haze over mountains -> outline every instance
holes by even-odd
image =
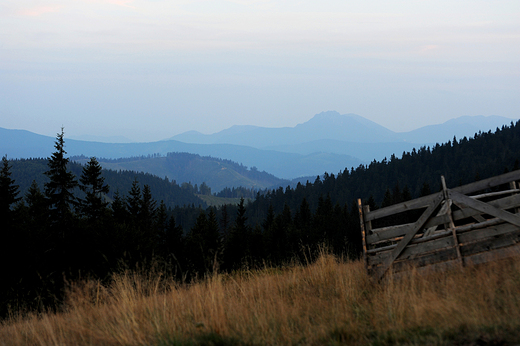
[[[426,126],[410,132],[397,133],[355,114],[342,115],[333,111],[327,111],[316,115],[308,121],[294,127],[270,128],[251,126],[237,126],[212,134],[206,135],[193,131],[177,135],[167,140],[145,143],[107,143],[66,139],[66,150],[70,156],[95,156],[99,158],[117,158],[158,154],[165,155],[170,152],[183,152],[229,160],[270,173],[279,178],[290,179],[299,177],[320,175],[325,172],[334,173],[376,160],[381,160],[394,154],[400,158],[403,151],[410,151],[414,148],[446,142],[455,136],[459,138],[472,136],[479,131],[486,132],[511,123],[512,119],[496,116],[463,116],[438,125]],[[55,138],[36,134],[21,130],[9,130],[0,128],[0,153],[11,158],[48,157],[53,151]],[[127,164],[127,169],[146,170],[141,161],[139,168]]]
[[[509,124],[513,119],[496,116],[463,116],[438,125],[429,125],[412,131],[399,133],[390,130],[374,122],[355,114],[348,114],[342,115],[335,111],[327,111],[316,115],[308,121],[294,127],[274,128],[251,126],[234,126],[228,129],[212,134],[207,135],[194,131],[187,132],[171,137],[171,139],[187,143],[208,144],[218,144],[222,143],[251,146],[255,148],[300,154],[304,155],[319,152],[323,152],[347,155],[357,158],[364,162],[369,162],[375,159],[380,160],[393,154],[400,155],[404,151],[411,151],[414,147],[429,146],[449,141],[455,136],[458,138],[469,137],[480,131],[494,130],[498,127]]]

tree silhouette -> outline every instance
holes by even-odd
[[[18,193],[19,187],[13,183],[16,183],[11,177],[11,166],[10,166],[6,156],[2,157],[2,167],[0,171],[0,219],[5,226],[7,223],[11,223],[12,219],[12,207],[16,202],[20,200]]]
[[[69,159],[65,157],[66,153],[64,146],[64,132],[62,127],[61,132],[57,134],[55,145],[56,150],[48,160],[48,170],[44,174],[48,176],[50,181],[45,184],[45,195],[47,197],[53,222],[58,223],[65,222],[68,218],[72,216],[72,207],[76,204],[76,200],[73,194],[73,190],[78,184],[74,175],[68,168]]]
[[[92,157],[85,167],[83,168],[79,187],[86,195],[84,199],[80,201],[80,209],[83,215],[84,215],[90,220],[99,220],[104,213],[109,203],[105,201],[104,195],[109,192],[109,186],[104,183],[105,179],[101,175],[102,169],[95,157]]]

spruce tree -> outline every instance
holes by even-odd
[[[85,167],[83,167],[82,174],[80,178],[80,188],[86,195],[84,199],[80,201],[80,209],[83,215],[84,215],[90,220],[99,220],[107,208],[108,204],[105,200],[104,195],[108,193],[109,189],[108,185],[104,184],[104,177],[101,176],[102,172],[102,169],[95,157],[92,157]]]
[[[55,151],[48,160],[48,170],[44,174],[48,176],[49,180],[45,185],[45,194],[49,208],[50,224],[50,230],[47,244],[48,248],[45,252],[44,260],[47,267],[53,270],[49,275],[50,290],[58,299],[62,298],[65,276],[70,277],[76,275],[78,272],[81,260],[81,256],[79,249],[84,246],[84,242],[76,231],[77,226],[73,209],[77,204],[73,191],[78,184],[74,175],[68,168],[69,159],[65,157],[64,132],[62,127],[61,132],[57,134],[55,145]]]
[[[157,212],[157,204],[152,195],[151,190],[149,185],[144,185],[143,187],[142,194],[140,202],[139,218],[141,226],[145,232],[151,232],[152,230],[153,223],[155,219]]]
[[[48,200],[53,223],[59,223],[65,221],[72,213],[72,207],[76,204],[76,200],[73,194],[73,190],[78,184],[74,175],[68,168],[69,159],[65,157],[66,154],[64,142],[64,132],[62,127],[61,132],[57,134],[55,145],[56,150],[48,160],[48,165],[49,169],[45,173],[49,178],[50,181],[45,184],[45,194]]]
[[[171,262],[175,269],[174,269],[176,277],[184,281],[185,277],[184,271],[186,268],[186,254],[184,233],[182,227],[176,224],[174,216],[171,216],[168,223],[165,236],[164,243],[164,253],[165,257]]]
[[[141,190],[139,184],[137,180],[133,180],[131,190],[129,191],[129,195],[126,200],[127,205],[127,209],[130,214],[130,218],[137,221],[141,210]]]
[[[112,204],[111,205],[113,221],[118,224],[124,224],[126,220],[127,222],[128,212],[126,202],[124,197],[121,197],[118,190],[117,190],[114,195]]]
[[[0,219],[4,224],[12,222],[12,208],[13,204],[20,200],[18,194],[19,186],[14,184],[15,181],[10,177],[12,173],[10,172],[11,167],[8,162],[6,155],[2,159],[2,167],[0,171]]]
[[[237,215],[235,221],[230,230],[226,244],[224,257],[225,257],[224,265],[229,269],[238,268],[243,265],[250,253],[250,235],[251,231],[250,226],[247,225],[246,209],[244,205],[244,198],[241,198],[237,210]]]

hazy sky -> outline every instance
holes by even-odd
[[[160,140],[188,130],[212,133],[239,123],[271,127],[296,126],[322,111],[335,110],[341,113],[355,113],[396,131],[404,131],[465,115],[498,115],[518,119],[520,115],[520,1],[440,0],[389,1],[241,0],[1,0],[0,5],[0,127],[24,129],[53,136],[64,126],[67,135],[125,136],[138,141]]]

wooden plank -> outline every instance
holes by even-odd
[[[469,194],[486,189],[502,185],[508,183],[512,181],[516,181],[520,180],[520,170],[516,170],[511,172],[479,181],[451,189],[451,191],[457,192],[463,194]]]
[[[490,204],[486,203],[473,199],[453,190],[449,190],[448,193],[451,199],[465,205],[470,208],[477,210],[485,214],[488,214],[496,217],[520,227],[520,216],[495,207]]]
[[[415,209],[426,208],[434,201],[437,199],[439,194],[443,194],[441,192],[423,197],[409,201],[404,202],[387,207],[375,210],[370,212],[369,214],[365,215],[365,221],[371,221],[402,212]]]
[[[491,262],[520,256],[520,244],[518,244],[505,248],[501,248],[481,253],[471,256],[465,257],[466,264],[476,265]]]
[[[427,242],[418,244],[410,245],[407,246],[396,260],[405,260],[410,259],[418,255],[423,255],[423,254],[443,249],[454,247],[455,243],[450,230],[447,236]],[[369,256],[369,264],[370,266],[382,264],[391,254],[391,251],[387,251],[385,252],[381,252],[371,256]]]
[[[415,238],[411,240],[409,244],[418,244],[445,237],[446,237],[452,234],[452,233],[451,229],[447,231],[443,230],[432,235],[425,237],[415,237]],[[389,245],[371,249],[367,250],[367,254],[372,255],[382,252],[388,251],[394,249],[399,244],[395,243]],[[397,239],[401,241],[402,238]]]
[[[517,226],[506,223],[501,224],[494,227],[479,229],[464,233],[459,234],[459,239],[460,243],[465,245],[467,243],[478,241],[486,238],[495,237],[506,234],[515,232],[519,230]]]
[[[518,190],[515,188],[511,188],[508,190],[500,191],[482,194],[476,195],[471,196],[471,198],[477,199],[481,199],[483,198],[500,196],[510,194],[516,193],[520,192],[520,190]],[[516,182],[512,182],[510,184],[514,183]]]
[[[486,220],[482,222],[469,224],[457,227],[457,233],[462,233],[478,229],[487,228],[500,224],[505,222],[502,220],[497,218],[493,218],[493,219]]]
[[[453,248],[444,249],[440,251],[411,259],[410,260],[397,262],[393,264],[392,269],[396,271],[400,271],[408,269],[411,267],[418,267],[429,266],[437,263],[454,260],[458,260],[456,249],[452,247]]]
[[[506,247],[514,245],[520,242],[520,231],[511,233],[499,236],[485,239],[481,241],[474,242],[461,246],[461,251],[464,256],[487,251]]]
[[[408,233],[413,227],[415,223],[409,223],[401,225],[385,227],[385,228],[374,229],[372,233],[367,236],[367,244],[373,245],[380,241],[391,240],[391,239],[401,237]],[[424,228],[429,228],[438,226],[444,224],[448,219],[448,215],[441,215],[430,218],[424,226]]]
[[[407,233],[403,239],[399,242],[398,246],[394,249],[389,257],[383,262],[382,267],[378,272],[378,279],[381,279],[393,262],[401,253],[408,244],[419,230],[423,227],[426,222],[437,209],[441,202],[443,197],[442,193],[438,193],[432,203],[415,223],[411,231]]]
[[[487,202],[489,204],[497,208],[502,209],[509,209],[514,208],[520,205],[520,194],[518,195],[508,196],[503,198]],[[481,212],[467,207],[461,206],[465,209],[458,210],[453,212],[453,217],[455,221],[475,216],[476,215],[480,215]],[[460,207],[459,203],[455,203]]]

